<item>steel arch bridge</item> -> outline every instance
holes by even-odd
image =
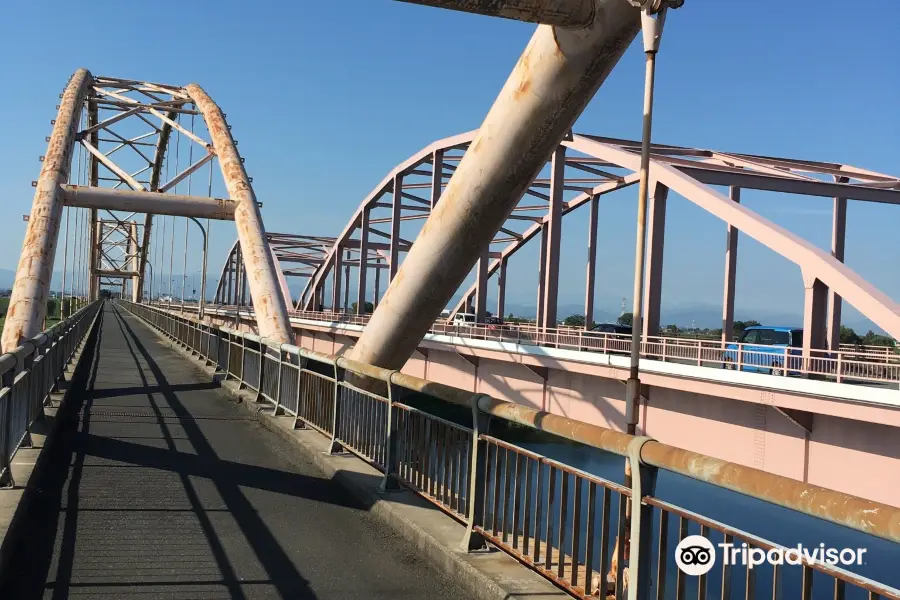
[[[134,300],[142,297],[155,214],[163,214],[235,220],[245,262],[253,274],[248,280],[262,327],[272,338],[290,342],[290,330],[269,249],[264,240],[264,230],[253,190],[224,114],[202,88],[194,83],[185,87],[131,79],[96,76],[81,68],[70,79],[61,95],[39,178],[33,185],[36,191],[3,332],[3,349],[9,350],[38,333],[43,324],[64,206],[90,209],[83,222],[86,240],[73,251],[88,254],[84,296],[96,299],[100,286],[114,281],[132,282]],[[211,191],[213,162],[218,162],[230,200],[190,195],[195,174],[208,165],[209,174],[193,187]],[[142,224],[131,219],[136,213],[146,213]],[[187,187],[188,195],[177,194],[179,186]],[[69,238],[66,221],[66,247]]]
[[[650,336],[658,332],[667,193],[671,190],[726,223],[728,234],[723,314],[723,336],[732,329],[737,239],[739,230],[800,267],[806,292],[804,307],[805,347],[821,348],[838,346],[842,299],[894,336],[900,336],[900,305],[843,264],[847,200],[900,204],[900,178],[843,164],[753,155],[657,144],[652,147],[648,246],[643,333]],[[544,171],[534,179],[477,263],[475,283],[459,290],[462,296],[451,313],[471,307],[480,322],[486,313],[489,280],[497,286],[496,314],[504,315],[508,259],[533,240],[540,245],[537,326],[555,327],[562,219],[584,204],[590,205],[584,316],[586,327],[593,321],[598,207],[602,196],[638,183],[640,142],[574,133],[560,143]],[[424,223],[477,132],[469,132],[434,142],[396,166],[364,199],[337,237],[302,237],[315,254],[302,255],[306,284],[294,307],[300,311],[323,311],[330,294],[329,311],[365,313],[367,301],[377,306],[382,282],[390,284],[415,237],[409,234],[409,222]],[[740,189],[753,189],[834,199],[834,238],[830,254],[740,204]],[[221,275],[224,282],[234,270],[234,248]],[[280,254],[281,238],[271,241],[273,252]],[[355,276],[356,295],[350,299],[350,281]],[[283,267],[291,258],[280,258],[285,274],[299,274]],[[730,194],[720,193],[714,186],[729,186]],[[236,294],[218,296],[236,301]]]

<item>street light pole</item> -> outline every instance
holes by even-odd
[[[193,221],[194,221],[201,230],[203,237],[203,253],[201,277],[200,296],[198,307],[198,319],[202,320],[204,314],[206,287],[207,267],[208,245],[208,238],[206,230],[198,219],[194,217],[188,217]]]
[[[649,166],[655,69],[655,62],[668,6],[666,2],[642,2],[638,0],[630,0],[644,9],[641,16],[642,22],[643,43],[646,57],[645,68],[645,81],[639,189],[637,221],[637,234],[635,252],[635,267],[633,292],[632,335],[629,377],[626,384],[626,421],[627,433],[635,435],[640,403],[640,388],[639,367],[643,321],[643,296],[645,261],[645,246],[649,180]],[[651,11],[653,3],[658,11],[654,16]],[[673,2],[673,7],[681,6]]]
[[[150,292],[150,301],[152,301],[153,297],[153,280],[154,282],[152,263],[148,260],[146,260],[146,264],[150,267],[150,284],[149,288]]]
[[[634,5],[642,8],[641,22],[645,55],[645,79],[637,223],[633,296],[632,331],[629,378],[626,383],[626,429],[628,434],[636,435],[641,399],[641,386],[639,374],[639,366],[643,324],[643,302],[647,212],[649,185],[649,173],[655,64],[667,8],[679,8],[684,0],[628,0]],[[640,555],[633,561],[631,551],[640,548],[641,532],[641,487],[644,483],[638,470],[640,459],[640,445],[634,450],[629,449],[629,457],[625,462],[625,486],[632,488],[632,500],[626,507],[626,529],[625,537],[630,542],[624,553],[628,564],[630,584],[626,593],[629,600],[638,600],[640,589],[645,592],[648,586],[642,582],[642,570],[649,568],[648,548],[644,548]],[[644,522],[643,527],[649,528],[652,524]],[[616,543],[625,542],[617,538]]]

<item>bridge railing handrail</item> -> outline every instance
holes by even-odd
[[[802,348],[664,336],[642,336],[641,355],[643,359],[678,363],[710,368],[721,368],[789,376],[815,377],[838,382],[859,381],[878,383],[900,383],[900,355],[876,346],[837,350],[813,349],[805,354]],[[428,331],[432,334],[483,340],[626,356],[630,354],[631,335],[589,331],[570,327],[542,328],[526,324],[487,325],[483,324],[460,325],[440,318]],[[295,318],[364,326],[368,320],[368,315],[314,311],[290,311],[291,316]],[[221,305],[217,307],[208,307],[207,311],[236,311],[237,307]],[[241,307],[241,315],[252,316],[246,307]]]
[[[900,509],[668,445],[401,373],[290,345],[275,344],[247,333],[204,323],[153,306],[121,302],[129,310],[257,394],[260,401],[272,404],[276,414],[290,414],[297,427],[312,427],[331,438],[331,451],[348,450],[384,472],[383,488],[401,485],[414,490],[468,526],[464,547],[471,549],[482,536],[578,596],[588,598],[614,560],[619,567],[605,576],[620,593],[625,545],[618,542],[644,511],[660,525],[655,529],[646,523],[638,539],[632,539],[630,564],[659,547],[660,585],[666,586],[665,572],[668,518],[678,519],[681,539],[690,523],[699,524],[702,536],[714,529],[729,539],[767,549],[778,545],[653,497],[653,480],[659,468],[891,541],[900,543]],[[483,420],[492,417],[619,455],[637,457],[634,480],[646,482],[628,521],[627,505],[634,502],[632,490],[489,435]],[[834,579],[835,590],[849,584],[869,591],[871,597],[900,598],[900,592],[843,570],[803,558],[803,581],[815,570]],[[413,406],[417,394],[471,410],[471,424],[461,424]],[[261,367],[246,371],[247,358],[263,361]],[[683,593],[683,577],[675,582],[677,595]],[[649,586],[647,576],[636,583]],[[198,346],[184,340],[199,340]]]
[[[0,487],[15,486],[11,465],[16,453],[22,445],[30,443],[32,425],[41,415],[44,404],[54,390],[81,342],[89,330],[97,314],[100,301],[90,303],[86,302],[70,316],[35,336],[23,342],[11,351],[0,355]]]

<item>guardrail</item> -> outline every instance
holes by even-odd
[[[218,369],[273,407],[275,414],[290,415],[298,428],[310,427],[331,438],[330,452],[350,451],[383,472],[382,489],[404,486],[419,494],[468,527],[461,547],[470,552],[487,540],[581,599],[610,594],[624,599],[626,587],[633,585],[638,598],[707,597],[709,574],[689,578],[672,564],[674,548],[690,531],[764,551],[787,548],[654,497],[656,473],[662,469],[900,544],[900,509],[630,435],[392,371],[290,345],[272,345],[259,337],[212,326],[150,306],[120,302],[124,307]],[[628,458],[635,473],[630,487],[596,476],[490,435],[489,418],[501,419]],[[782,598],[782,587],[795,582],[801,590],[783,596],[812,600],[814,573],[820,598],[822,577],[829,579],[827,595],[834,598],[864,594],[871,600],[882,598],[900,599],[900,591],[841,569],[801,556],[798,564],[775,566],[767,597]],[[716,565],[719,588],[713,595],[725,600],[735,597],[757,598],[757,567]],[[468,408],[466,422],[440,417],[414,405],[417,397]]]
[[[812,349],[806,356],[800,348],[737,343],[679,337],[646,336],[642,339],[641,355],[643,359],[754,372],[780,376],[814,377],[839,382],[850,381],[900,384],[900,355],[891,349],[872,346],[846,348],[836,351]],[[631,352],[631,335],[585,331],[569,327],[540,329],[534,326],[517,324],[489,325],[482,324],[460,325],[444,320],[437,320],[428,333],[456,337],[628,356]],[[369,315],[312,311],[289,311],[292,318],[365,326]],[[206,308],[207,313],[223,312],[252,319],[252,309],[221,305]],[[171,310],[192,311],[195,307],[173,304],[165,305]]]
[[[56,388],[76,350],[92,326],[102,302],[98,301],[82,307],[71,316],[36,336],[24,342],[13,351],[0,355],[0,437],[0,487],[11,487],[15,486],[11,466],[12,459],[19,448],[31,444],[30,435],[32,425],[42,414],[42,409],[49,396]]]

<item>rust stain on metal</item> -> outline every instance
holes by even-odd
[[[212,140],[213,149],[218,157],[221,170],[231,199],[235,201],[235,222],[252,299],[255,307],[260,335],[282,343],[292,343],[293,335],[288,318],[287,307],[277,281],[274,262],[270,252],[256,198],[224,118],[220,109],[198,84],[189,84],[185,90],[203,116]]]
[[[760,499],[784,507],[900,543],[900,508],[890,506],[748,467],[731,463],[686,450],[650,441],[643,448],[641,455],[642,462]]]
[[[400,0],[406,2],[484,15],[537,23],[541,23],[564,27],[583,27],[594,20],[594,0]]]
[[[40,331],[46,314],[46,303],[55,254],[63,205],[60,186],[68,180],[75,137],[84,100],[93,81],[91,74],[85,69],[79,69],[71,77],[64,92],[39,176],[22,251],[19,261],[2,337],[2,347],[5,352],[16,348],[22,339],[32,337]]]

